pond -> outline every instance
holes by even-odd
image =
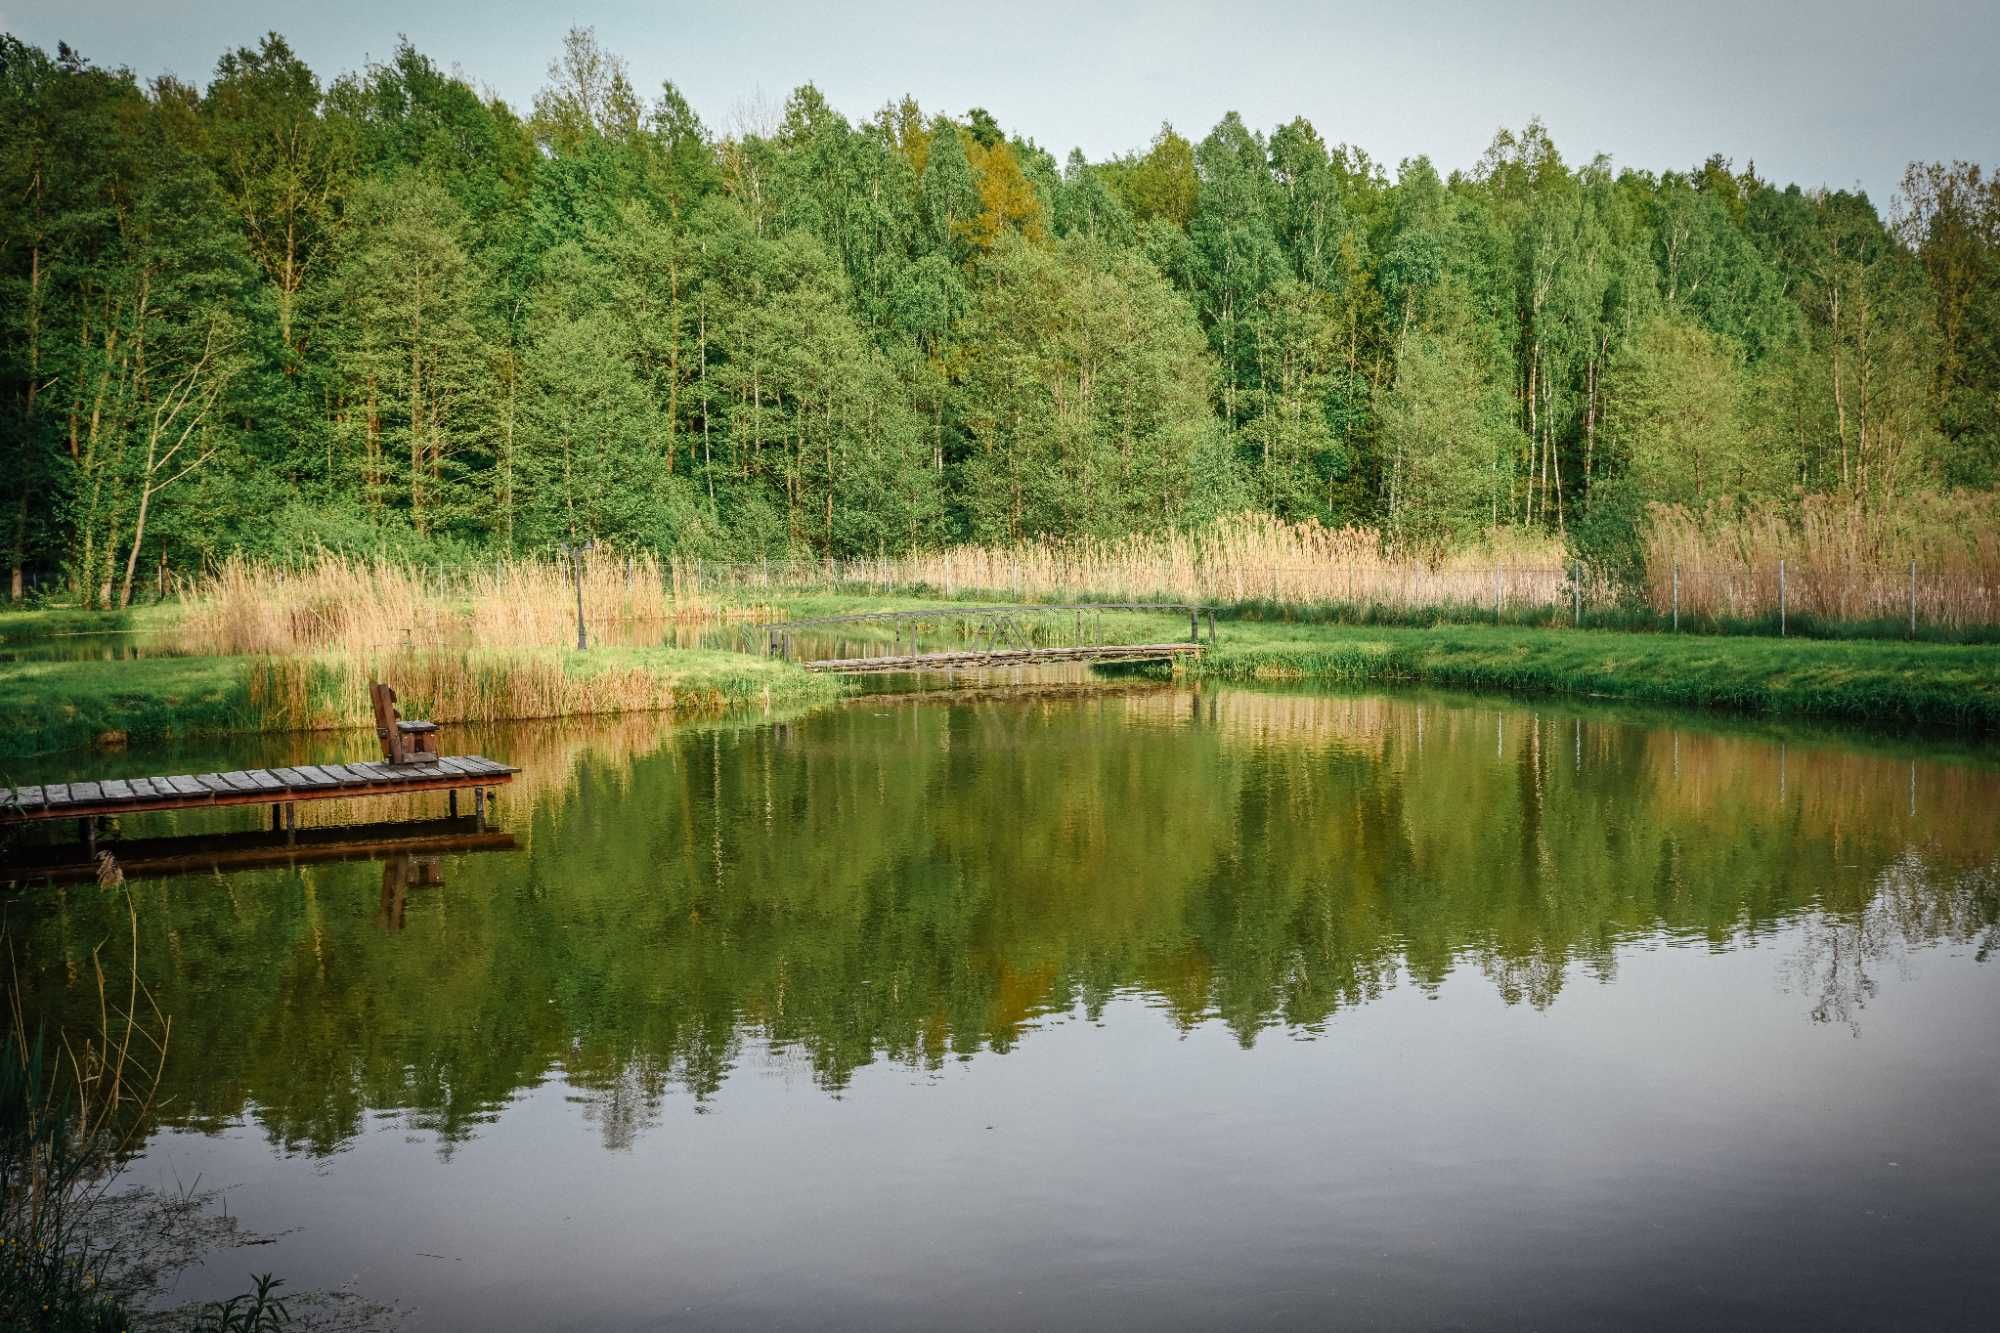
[[[499,805],[513,849],[134,881],[141,974],[174,1025],[157,1121],[126,1179],[165,1191],[198,1179],[271,1245],[223,1252],[182,1279],[177,1300],[239,1292],[252,1269],[401,1304],[411,1328],[888,1326],[1979,1327],[2000,1303],[2000,845],[2000,768],[1989,757],[1671,716],[1437,696],[1127,686],[864,698],[802,717],[674,726],[652,718],[499,729],[453,740],[524,768]],[[82,1021],[91,947],[126,938],[124,896],[93,886],[19,890],[5,906],[33,1011]],[[139,773],[357,754],[353,736],[89,764]],[[256,812],[150,817],[141,833],[254,827]],[[432,814],[412,798],[398,809],[303,807],[310,823]]]

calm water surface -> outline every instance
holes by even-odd
[[[2000,891],[2000,770],[1989,759],[1442,698],[1145,690],[957,701],[871,697],[800,719],[670,728],[653,719],[496,731],[460,740],[526,768],[500,808],[517,850],[445,857],[432,869],[383,860],[136,882],[145,979],[175,1023],[163,1107],[131,1180],[226,1186],[230,1212],[277,1243],[220,1255],[182,1281],[180,1299],[241,1291],[251,1268],[404,1304],[416,1329],[656,1328],[686,1326],[1991,1327],[2000,1308]],[[75,886],[10,899],[34,1006],[57,1018],[82,1012],[90,947],[123,931],[122,898]],[[130,755],[93,765],[143,772],[356,754],[352,737],[219,755]],[[311,823],[436,813],[414,803],[303,807]],[[137,833],[254,826],[254,812],[151,818]]]

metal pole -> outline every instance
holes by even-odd
[[[1916,561],[1912,560],[1909,567],[1909,629],[1910,637],[1914,639],[1916,632]]]
[[[1787,636],[1786,562],[1781,559],[1779,563],[1779,583],[1780,605],[1781,637]]]
[[[1674,561],[1672,569],[1672,624],[1673,632],[1678,633],[1678,611],[1680,580],[1678,562]]]
[[[1496,564],[1494,571],[1494,610],[1496,625],[1500,622],[1502,589],[1500,567]]]

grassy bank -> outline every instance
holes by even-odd
[[[113,661],[34,661],[0,665],[0,756],[23,756],[86,746],[178,740],[250,732],[317,730],[371,725],[364,686],[377,675],[397,685],[406,714],[448,723],[646,711],[703,712],[731,705],[808,703],[837,696],[844,688],[837,679],[809,674],[787,663],[725,652],[666,648],[602,648],[583,653],[557,649],[494,649],[289,657],[166,657]]]
[[[1737,711],[1749,714],[1952,727],[2000,735],[2000,648],[1975,646],[1725,638],[1468,626],[1403,628],[1234,622],[1225,626],[1218,649],[1184,670],[1190,677],[1220,680],[1314,680],[1346,683],[1421,682],[1451,688],[1565,694]]]

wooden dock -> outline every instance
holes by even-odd
[[[846,674],[952,672],[1060,663],[1152,662],[1197,657],[1205,651],[1205,644],[1186,642],[1132,645],[1109,644],[954,650],[863,658],[802,660],[797,664],[809,671]]]
[[[271,804],[275,828],[282,810],[288,823],[295,822],[294,806],[300,801],[361,798],[433,791],[449,793],[453,814],[458,790],[473,789],[477,814],[483,815],[486,790],[510,782],[518,770],[476,755],[444,757],[430,762],[395,764],[372,762],[315,765],[0,788],[0,824],[76,817],[88,826],[98,817],[195,808]]]

